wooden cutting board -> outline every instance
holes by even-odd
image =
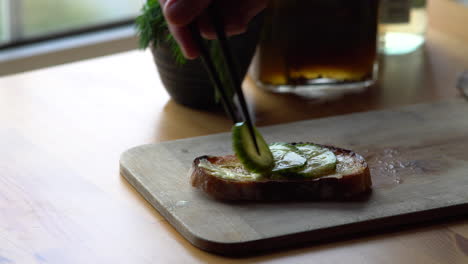
[[[194,158],[205,154],[224,155],[232,152],[229,133],[180,140],[136,147],[122,154],[120,163],[122,175],[192,244],[202,249],[221,254],[236,254],[295,245],[308,241],[328,240],[340,236],[453,215],[468,213],[468,102],[460,99],[429,104],[417,105],[393,110],[369,112],[259,128],[268,142],[283,141],[294,142],[307,141],[334,145],[355,150],[368,159],[373,181],[373,192],[366,201],[342,202],[226,203],[214,201],[190,186],[188,172]]]

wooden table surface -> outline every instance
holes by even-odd
[[[132,51],[111,56],[0,78],[0,263],[261,263],[414,263],[468,263],[468,218],[450,219],[343,239],[339,241],[316,244],[245,258],[232,259],[206,253],[190,245],[119,175],[119,156],[124,150],[137,145],[224,132],[230,130],[230,121],[221,114],[192,110],[178,105],[169,99],[159,80],[149,52]],[[457,74],[468,67],[468,41],[457,40],[434,30],[429,32],[425,48],[409,55],[382,58],[379,84],[364,93],[345,97],[332,102],[320,103],[291,96],[271,94],[257,89],[249,78],[245,85],[248,100],[254,109],[257,124],[261,126],[432,101],[460,96],[455,87]]]

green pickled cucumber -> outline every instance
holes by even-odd
[[[270,150],[273,155],[275,165],[271,172],[281,174],[287,174],[294,173],[300,170],[305,167],[307,160],[300,152],[297,148],[290,144],[284,143],[274,143],[269,146]]]
[[[335,154],[327,148],[318,146],[313,144],[301,144],[296,146],[303,156],[307,157],[307,162],[304,168],[295,173],[299,176],[310,178],[314,178],[334,173],[336,169],[336,165],[337,161]]]
[[[267,144],[258,130],[254,127],[255,136],[259,151],[259,154],[255,147],[255,145],[249,132],[249,128],[245,122],[241,122],[234,125],[232,129],[232,136],[233,148],[235,153],[239,160],[247,170],[257,173],[266,173],[270,172],[274,166],[274,161],[273,156]]]
[[[302,144],[298,144],[294,145],[300,152],[303,155],[307,158],[310,158],[318,155],[323,153],[329,149],[322,147],[321,146],[309,143],[304,143]]]

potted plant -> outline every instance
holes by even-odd
[[[178,103],[192,108],[203,109],[214,109],[219,108],[220,103],[206,71],[200,59],[190,60],[185,59],[177,43],[170,33],[163,15],[161,6],[157,0],[147,0],[142,9],[141,14],[136,20],[137,29],[140,43],[140,48],[144,49],[149,48],[151,49],[160,77],[165,88],[174,101]],[[243,78],[247,72],[251,60],[254,55],[261,28],[261,16],[257,16],[251,23],[247,32],[229,39],[230,45],[237,59],[239,70]],[[214,41],[207,41],[212,56],[223,81],[225,83],[225,65],[220,56],[218,43],[215,39]],[[228,84],[224,87],[230,87]]]

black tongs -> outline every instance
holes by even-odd
[[[222,56],[226,63],[228,75],[235,92],[238,96],[242,114],[247,125],[249,132],[258,154],[260,154],[256,139],[253,125],[249,113],[243,92],[241,86],[242,82],[234,60],[232,52],[225,33],[223,20],[221,19],[214,3],[208,8],[208,13],[217,36],[220,45]],[[216,69],[209,51],[204,41],[201,36],[196,22],[191,22],[190,27],[192,36],[199,49],[203,63],[208,73],[221,97],[224,108],[235,125],[239,121],[235,112],[236,107],[229,98]]]

